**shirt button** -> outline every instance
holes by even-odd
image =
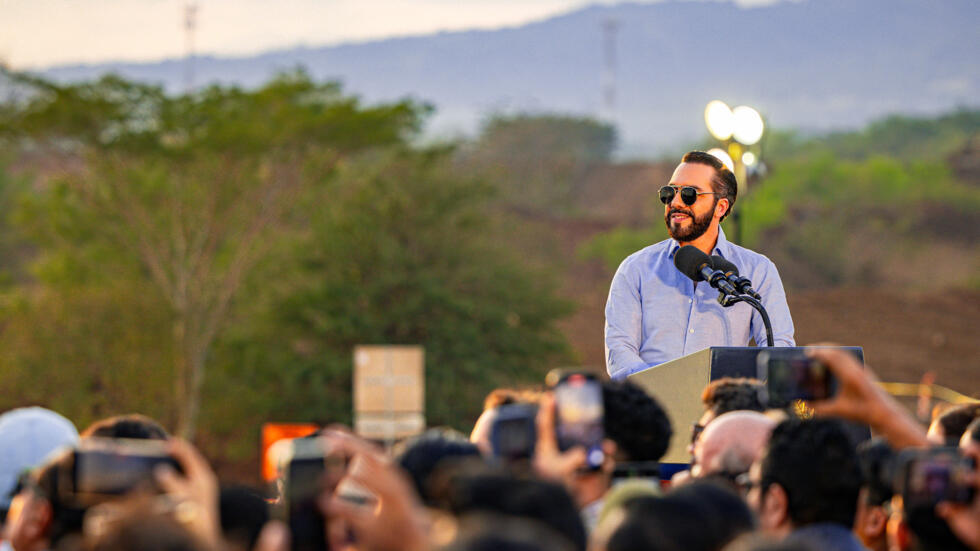
[[[694,333],[694,329],[693,328],[689,330],[689,333],[693,334]]]

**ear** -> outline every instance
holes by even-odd
[[[783,487],[777,483],[772,483],[766,489],[763,497],[761,509],[759,515],[760,527],[765,530],[771,532],[777,531],[788,526],[789,521],[788,510],[788,497]]]
[[[615,442],[608,438],[602,440],[602,449],[605,457],[602,466],[602,470],[610,473],[614,470],[617,461],[616,456],[618,448]]]
[[[722,198],[717,201],[715,205],[714,213],[714,217],[719,218],[719,219],[727,213],[730,207],[730,200],[727,198]]]

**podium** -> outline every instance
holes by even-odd
[[[757,378],[757,355],[767,347],[711,347],[629,375],[628,380],[642,387],[664,407],[671,421],[674,432],[667,452],[661,460],[663,464],[687,464],[691,460],[687,448],[690,442],[691,428],[700,418],[704,412],[704,406],[701,400],[702,391],[709,382],[726,377],[740,377]],[[863,363],[864,356],[862,347],[839,347],[852,353]],[[858,440],[869,438],[870,432],[864,427],[862,435],[855,435]],[[804,350],[809,347],[780,348],[780,350]]]

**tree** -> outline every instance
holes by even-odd
[[[45,249],[41,263],[67,259],[88,274],[89,281],[109,282],[117,275],[134,273],[148,280],[170,311],[177,432],[188,437],[194,434],[208,355],[248,274],[265,255],[280,233],[294,226],[297,202],[304,188],[328,180],[343,161],[360,151],[403,143],[417,131],[426,108],[407,102],[364,108],[355,97],[344,96],[336,83],[316,84],[300,71],[281,76],[255,91],[214,86],[192,95],[168,97],[157,87],[131,83],[110,75],[92,83],[59,85],[23,75],[6,75],[25,92],[0,108],[0,140],[24,151],[75,160],[75,168],[59,179],[40,182],[37,194],[26,201],[20,220]],[[101,267],[95,260],[111,260]]]

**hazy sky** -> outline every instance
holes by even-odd
[[[195,50],[200,54],[239,55],[302,44],[319,45],[441,31],[517,25],[575,9],[590,4],[616,4],[619,0],[196,0],[197,7]],[[189,0],[0,0],[0,60],[17,69],[34,68],[58,64],[118,60],[153,60],[184,55],[187,47],[184,25],[184,12]],[[735,0],[739,5],[748,6],[771,3],[779,0]]]

